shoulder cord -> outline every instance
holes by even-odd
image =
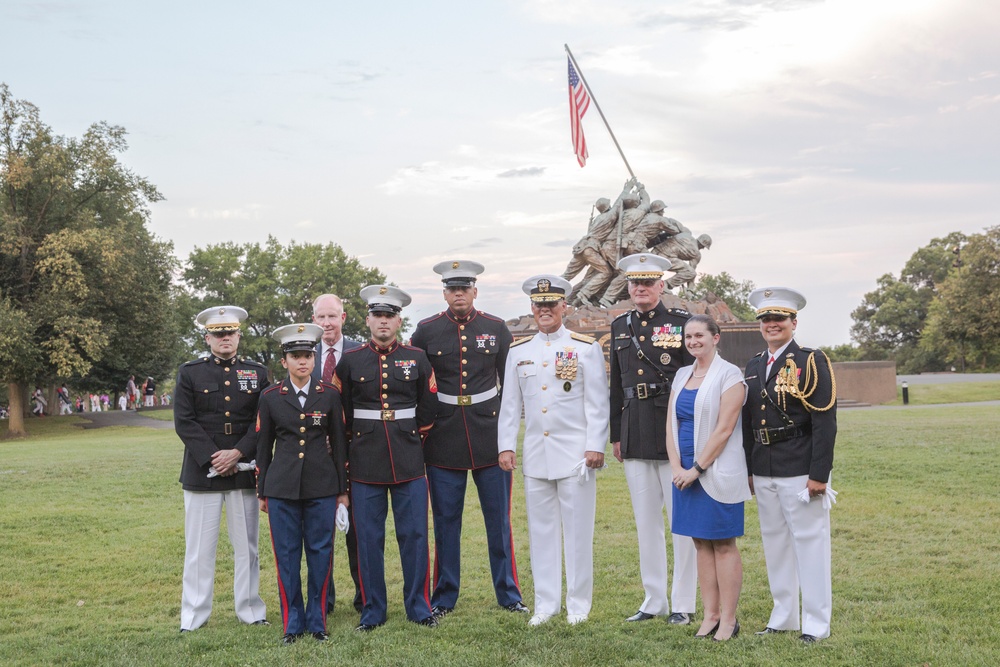
[[[802,402],[805,407],[811,411],[822,412],[830,410],[836,402],[836,382],[831,363],[828,356],[826,358],[831,380],[831,398],[829,404],[822,408],[813,405],[806,400],[818,389],[818,376],[815,359],[815,352],[811,352],[807,361],[805,378],[803,388],[799,387],[796,381],[787,381],[785,391]],[[785,368],[780,371],[786,373],[787,379],[797,378],[798,369],[793,359],[788,359]]]

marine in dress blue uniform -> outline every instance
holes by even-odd
[[[326,626],[327,592],[332,569],[332,538],[338,505],[347,505],[346,442],[344,418],[339,389],[335,383],[313,382],[311,376],[315,360],[314,349],[323,329],[315,324],[291,324],[275,330],[271,336],[282,345],[282,364],[289,374],[280,384],[270,387],[261,397],[256,425],[257,440],[258,494],[262,510],[268,513],[276,565],[283,624],[283,643],[290,644],[308,631],[319,641],[327,640]],[[306,604],[303,598],[300,570],[304,546],[308,571]]]
[[[430,605],[427,520],[428,502],[422,441],[431,428],[437,407],[435,375],[424,351],[399,344],[396,339],[402,308],[411,302],[409,295],[395,286],[373,285],[362,288],[360,295],[368,304],[367,324],[373,336],[366,346],[347,351],[335,370],[341,381],[349,441],[348,460],[350,466],[352,522],[357,534],[359,567],[364,604],[357,631],[368,632],[386,622],[387,604],[384,569],[385,524],[388,510],[388,497],[390,493],[403,573],[404,604],[408,620],[431,627],[437,626]]]
[[[808,644],[829,636],[832,607],[830,514],[824,500],[833,465],[833,453],[837,429],[835,381],[830,361],[821,351],[800,347],[793,338],[799,312],[807,300],[797,291],[782,287],[765,287],[754,291],[747,298],[756,311],[768,350],[757,355],[746,365],[745,378],[749,393],[743,409],[743,438],[752,490],[756,493],[763,548],[774,605],[767,626],[758,635],[801,629],[800,640]],[[801,622],[799,602],[801,593]]]
[[[179,370],[176,383],[174,411],[175,430],[185,446],[180,481],[184,490],[185,520],[185,553],[181,607],[181,632],[198,629],[208,621],[212,608],[216,552],[223,507],[226,511],[227,529],[234,553],[234,599],[237,617],[246,624],[266,624],[266,608],[259,594],[258,515],[254,475],[250,463],[256,452],[256,440],[252,428],[260,394],[269,385],[266,367],[237,355],[241,324],[247,317],[246,310],[233,306],[219,306],[203,310],[195,320],[206,331],[205,340],[211,351],[211,355],[183,364]]]
[[[668,521],[672,521],[672,477],[666,443],[666,426],[671,384],[678,369],[695,362],[683,344],[683,327],[691,315],[685,310],[665,307],[659,299],[664,289],[663,272],[670,269],[671,260],[649,253],[638,253],[622,258],[617,265],[627,280],[629,295],[636,307],[612,321],[610,380],[610,436],[616,458],[623,463],[633,505],[639,545],[640,570],[645,596],[637,612],[626,620],[633,622],[649,620],[659,615],[668,615],[672,624],[689,624],[696,606],[697,560],[695,547],[690,537],[672,534],[674,566],[670,602],[667,598],[667,565],[664,508]]]
[[[439,262],[432,270],[441,275],[448,309],[419,323],[411,339],[412,345],[425,351],[434,370],[438,385],[435,425],[423,444],[434,526],[435,547],[432,609],[439,618],[454,609],[460,592],[460,554],[462,521],[469,470],[476,485],[484,518],[492,579],[498,603],[508,611],[525,613],[530,610],[521,602],[510,521],[510,502],[513,475],[498,466],[497,423],[505,363],[512,336],[503,320],[474,308],[477,276],[485,269],[480,263],[464,260]]]

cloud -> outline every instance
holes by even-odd
[[[261,219],[261,211],[263,207],[259,204],[249,204],[243,207],[224,209],[209,209],[197,207],[191,207],[187,209],[187,214],[189,218],[200,220],[251,220],[256,221]]]
[[[525,167],[512,169],[497,174],[497,178],[514,178],[538,176],[544,175],[545,167]]]

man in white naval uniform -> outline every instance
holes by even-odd
[[[603,467],[608,434],[609,398],[604,356],[595,339],[569,331],[561,324],[571,283],[555,275],[541,275],[528,279],[522,288],[530,297],[532,311],[539,333],[511,344],[507,360],[498,429],[499,465],[508,472],[516,468],[516,447],[522,409],[526,418],[522,457],[532,572],[535,586],[535,614],[528,623],[533,627],[543,624],[561,611],[562,544],[565,540],[567,622],[573,626],[586,620],[591,609],[593,588],[593,542],[596,507],[596,470]]]

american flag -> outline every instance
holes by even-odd
[[[573,65],[572,61],[568,59],[568,74],[570,117],[572,140],[579,164],[582,168],[586,163],[588,153],[582,125],[582,119],[589,107],[590,98]]]

